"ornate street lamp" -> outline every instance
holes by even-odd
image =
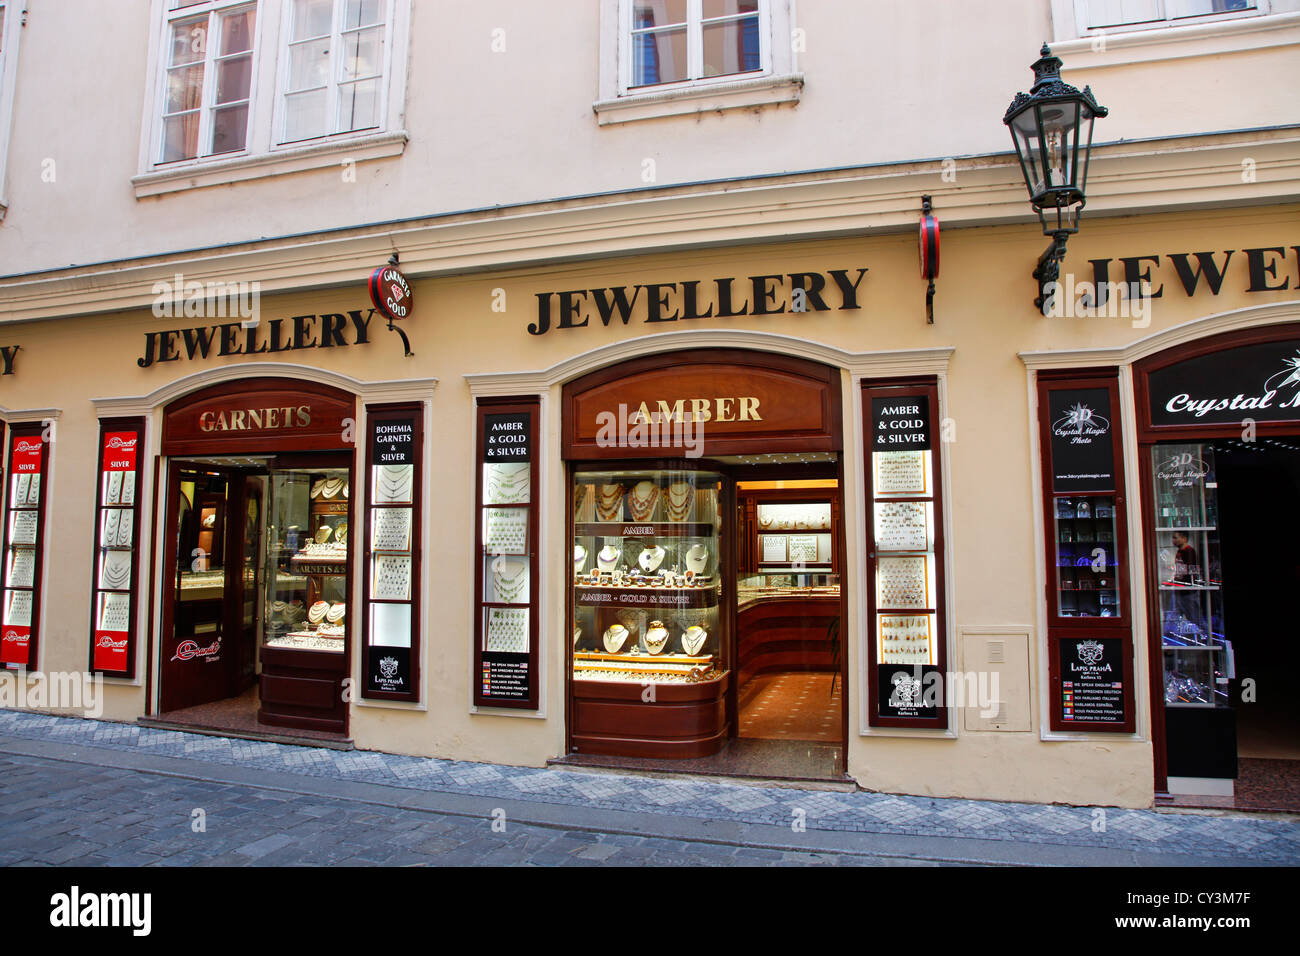
[[[1035,81],[1030,93],[1018,93],[1004,115],[1004,122],[1010,129],[1032,205],[1038,213],[1044,234],[1053,239],[1041,257],[1033,274],[1040,288],[1035,307],[1042,311],[1046,284],[1058,281],[1060,263],[1065,255],[1068,236],[1077,232],[1080,213],[1085,203],[1085,192],[1094,118],[1108,116],[1108,110],[1096,102],[1088,86],[1082,92],[1060,80],[1061,62],[1044,43],[1034,67]]]

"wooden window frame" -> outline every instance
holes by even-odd
[[[482,707],[538,710],[540,697],[540,620],[539,503],[538,499],[540,456],[538,441],[540,410],[540,396],[516,396],[512,397],[485,397],[477,399],[475,411],[476,432],[473,464],[475,485],[474,532],[474,593],[472,601],[475,615],[473,665],[471,677],[474,706]],[[503,604],[484,600],[484,568],[488,555],[484,538],[484,509],[489,508],[527,508],[529,599],[526,604]],[[483,688],[485,627],[484,622],[485,611],[493,607],[527,607],[529,614],[528,693],[526,698],[506,698],[485,695]],[[485,440],[487,415],[529,413],[529,501],[526,505],[490,504],[484,502],[484,469],[487,446]]]
[[[140,537],[143,484],[143,456],[146,422],[143,417],[112,419],[101,419],[97,449],[95,527],[93,538],[91,574],[88,671],[130,680],[135,678],[137,651],[136,644],[141,575],[140,562]],[[134,530],[128,552],[131,557],[131,571],[127,591],[129,603],[125,670],[113,670],[97,667],[95,663],[95,651],[98,641],[98,600],[101,592],[115,593],[121,590],[100,588],[100,558],[107,546],[102,542],[105,501],[105,463],[106,441],[110,433],[135,433],[134,501],[130,507]],[[118,505],[115,510],[125,511],[128,507]]]
[[[420,666],[422,651],[421,615],[422,611],[421,542],[423,531],[423,466],[424,454],[423,403],[416,402],[366,405],[367,440],[365,460],[364,549],[356,568],[363,577],[363,601],[361,622],[362,698],[369,700],[419,702],[421,697]],[[404,601],[396,599],[376,599],[373,595],[374,584],[372,566],[375,558],[372,539],[374,510],[391,506],[374,502],[374,429],[377,424],[409,420],[415,425],[412,441],[413,474],[412,479],[412,522],[410,546],[410,597]],[[410,692],[387,691],[370,688],[371,608],[375,604],[409,604],[411,618],[409,655]]]
[[[10,547],[10,526],[14,509],[12,489],[14,443],[19,439],[32,438],[40,442],[39,470],[41,485],[38,502],[35,508],[36,526],[32,550],[34,555],[33,583],[30,588],[13,588],[31,592],[31,606],[27,657],[25,662],[7,662],[2,666],[30,669],[38,668],[41,631],[41,614],[44,577],[43,573],[47,507],[50,496],[49,467],[50,441],[44,439],[46,423],[32,422],[11,425],[5,447],[6,467],[3,472],[5,482],[3,527],[0,531],[0,552],[4,557],[4,585],[0,592],[0,621],[7,614],[8,594],[11,589],[8,585],[8,558]],[[2,629],[7,633],[7,625]]]
[[[947,698],[948,648],[947,639],[945,505],[943,482],[943,444],[937,425],[941,420],[937,377],[915,379],[864,380],[861,387],[864,419],[864,472],[868,555],[867,618],[867,675],[868,723],[870,727],[948,730],[951,721]],[[934,527],[935,604],[933,609],[917,610],[916,616],[933,613],[935,618],[933,641],[936,652],[934,665],[884,665],[878,659],[878,613],[890,613],[878,610],[876,579],[878,563],[875,511],[876,497],[874,482],[872,435],[872,399],[879,397],[904,397],[922,394],[928,397],[932,487],[929,495],[889,497],[887,501],[923,500],[933,503]],[[925,666],[939,672],[943,697],[934,717],[900,717],[881,714],[878,666],[898,667]]]
[[[1047,647],[1049,670],[1049,727],[1052,732],[1105,733],[1136,733],[1136,699],[1132,604],[1132,591],[1129,574],[1128,511],[1121,422],[1118,368],[1093,369],[1044,370],[1037,374],[1038,419],[1042,492],[1044,588],[1047,616]],[[1055,570],[1057,563],[1055,503],[1058,497],[1083,497],[1108,496],[1114,499],[1116,582],[1121,614],[1111,617],[1064,617],[1059,614]],[[1050,392],[1076,389],[1102,389],[1108,392],[1110,402],[1113,473],[1114,480],[1109,490],[1055,492],[1052,462]],[[1068,639],[1121,639],[1124,721],[1064,720],[1062,666],[1060,645]]]

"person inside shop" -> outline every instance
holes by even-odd
[[[1189,536],[1186,531],[1179,530],[1172,533],[1172,542],[1176,550],[1173,581],[1177,585],[1192,586],[1200,583],[1199,557],[1195,549],[1190,545]],[[1174,609],[1180,617],[1180,632],[1197,633],[1203,617],[1200,598],[1196,593],[1183,592],[1174,594]]]
[[[1199,573],[1199,560],[1196,550],[1189,544],[1189,536],[1187,532],[1179,530],[1172,533],[1173,544],[1176,549],[1174,572],[1174,583],[1191,585],[1198,583]]]

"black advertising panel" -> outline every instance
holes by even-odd
[[[1229,424],[1238,424],[1247,419],[1258,421],[1300,421],[1300,340],[1292,339],[1223,349],[1182,361],[1151,372],[1148,377],[1151,424],[1155,426]]]
[[[529,671],[529,654],[523,653],[493,652],[486,651],[482,653],[480,694],[486,703],[498,701],[529,701],[531,694]]]
[[[1124,638],[1103,636],[1068,636],[1059,638],[1060,686],[1061,699],[1059,703],[1062,724],[1067,727],[1074,723],[1102,723],[1125,724],[1128,720],[1124,682]]]
[[[483,461],[487,463],[504,461],[517,462],[531,462],[531,413],[526,411],[484,415],[484,433],[482,437]]]
[[[409,695],[415,692],[411,670],[411,649],[407,647],[393,647],[372,645],[367,648],[366,687],[368,692]]]
[[[1053,491],[1060,492],[1106,491],[1115,488],[1115,466],[1110,393],[1108,388],[1069,388],[1053,390],[1049,393],[1050,451]]]
[[[904,666],[900,665],[880,664],[877,669],[879,716],[893,718],[936,720],[943,715],[945,691],[941,667],[929,665]]]
[[[476,467],[477,502],[475,596],[478,611],[474,637],[473,696],[475,705],[535,710],[538,705],[538,635],[537,472],[532,459],[539,402],[530,398],[487,398],[479,401]]]
[[[871,402],[872,424],[872,451],[930,450],[932,440],[928,395],[920,394],[885,398],[873,397]]]
[[[385,419],[374,423],[371,432],[371,456],[374,465],[407,465],[415,463],[415,447],[416,421],[414,417],[400,419]]]

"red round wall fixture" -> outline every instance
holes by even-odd
[[[926,303],[928,324],[933,324],[933,300],[935,289],[935,280],[939,274],[940,254],[940,231],[938,219],[931,212],[931,198],[927,195],[922,197],[922,214],[919,225],[919,249],[921,277],[929,282]]]
[[[369,292],[376,309],[390,320],[407,318],[411,311],[413,298],[410,286],[402,272],[391,262],[373,271],[369,279]]]
[[[393,324],[394,320],[409,318],[413,307],[413,293],[406,278],[399,268],[399,256],[395,251],[385,265],[374,270],[368,279],[368,290],[375,309],[388,319],[388,329],[397,333],[403,344],[405,357],[412,356],[409,339],[404,331]]]

